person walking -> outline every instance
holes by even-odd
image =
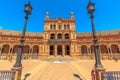
[[[96,80],[95,74],[95,70],[92,70],[91,73],[92,80]]]

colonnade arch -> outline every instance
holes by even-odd
[[[50,51],[49,49],[50,53],[48,54],[52,55],[56,55],[54,54],[61,55],[70,55],[70,46],[68,45],[50,45],[50,49],[49,47]]]
[[[33,48],[33,54],[38,54],[39,52],[39,46],[38,45],[34,45]]]
[[[87,53],[87,46],[86,45],[82,45],[81,48],[81,53],[83,54]]]
[[[112,43],[111,48],[112,53],[119,53],[120,52],[119,49],[118,45],[114,44],[113,45]]]
[[[13,48],[13,53],[17,53],[18,51],[18,45],[14,45]]]
[[[57,53],[58,55],[62,55],[62,45],[58,45],[57,48]]]
[[[7,44],[3,44],[0,48],[2,49],[0,50],[2,54],[3,53],[13,53],[14,54],[18,52],[18,46],[20,46],[16,44],[12,46],[11,46]],[[26,53],[37,53],[38,55],[39,51],[39,45],[33,45],[31,48],[30,45],[24,45],[23,48],[23,54]]]
[[[50,45],[50,55],[54,55],[54,45]]]
[[[2,46],[1,53],[9,53],[10,47],[10,46],[11,45],[5,44]]]
[[[65,47],[65,55],[70,55],[70,47],[71,46],[67,45]]]
[[[24,45],[23,48],[23,53],[29,53],[30,46],[28,45]]]
[[[104,44],[100,44],[99,46],[99,50],[101,54],[107,53],[105,54],[114,53],[120,53],[119,45],[117,44],[111,44],[110,48],[108,45]],[[88,48],[89,50],[89,47],[86,45],[81,45],[80,50],[81,48],[80,52],[81,51],[80,53],[84,54],[89,53]],[[94,54],[94,45],[90,45],[90,52],[91,54]]]
[[[108,50],[106,45],[100,45],[100,49],[101,53],[108,53]]]

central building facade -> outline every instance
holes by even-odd
[[[59,55],[63,56],[68,55],[72,56],[73,55],[79,55],[77,50],[77,46],[76,43],[77,45],[76,41],[77,43],[76,39],[77,41],[76,36],[76,31],[75,22],[74,15],[71,11],[70,17],[69,19],[65,19],[61,18],[51,19],[50,20],[49,15],[47,12],[46,17],[44,21],[44,42],[45,46],[44,46],[45,48],[44,53],[46,53],[46,55],[52,55],[56,56]]]

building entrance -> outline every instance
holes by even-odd
[[[54,46],[50,46],[50,55],[54,55]]]
[[[57,51],[58,55],[62,55],[62,46],[60,44],[57,48]]]
[[[65,55],[70,55],[70,46],[66,46],[65,49]]]

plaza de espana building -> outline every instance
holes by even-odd
[[[73,13],[70,13],[70,18],[66,19],[62,18],[51,19],[49,18],[49,14],[47,11],[46,16],[44,22],[44,32],[26,32],[25,40],[23,49],[22,58],[33,59],[38,59],[46,57],[53,56],[58,57],[56,56],[61,56],[65,57],[66,56],[75,57],[83,59],[94,59],[94,52],[93,39],[92,32],[77,33],[76,31],[76,27],[74,15]],[[120,58],[120,30],[110,30],[112,31],[108,31],[96,32],[97,37],[99,44],[99,50],[101,59],[111,59],[116,58],[114,57]],[[14,60],[16,58],[17,50],[18,52],[18,47],[20,40],[22,32],[18,31],[6,30],[0,30],[0,59],[7,59],[11,56]]]

